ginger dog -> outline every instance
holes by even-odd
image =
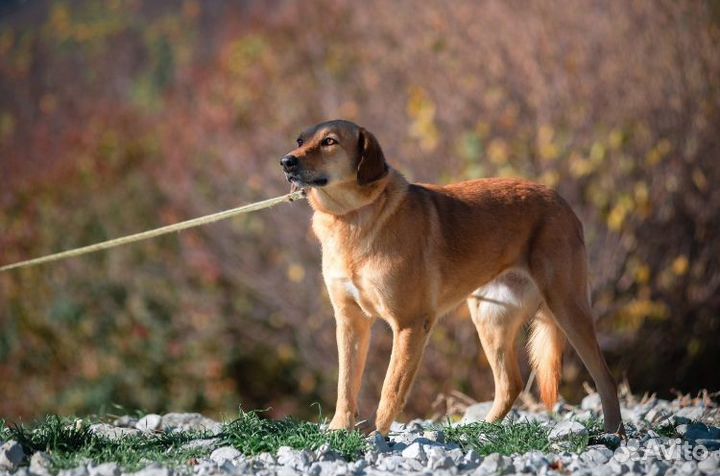
[[[623,432],[616,387],[597,342],[589,300],[586,257],[582,225],[567,203],[555,192],[539,184],[517,179],[480,179],[444,186],[409,183],[387,163],[375,135],[351,122],[337,120],[319,124],[302,132],[295,148],[280,160],[287,179],[296,187],[306,188],[313,211],[313,229],[322,245],[322,271],[334,311],[339,358],[338,398],[330,429],[349,429],[355,426],[358,397],[373,323],[378,317],[387,321],[393,332],[392,352],[375,420],[376,430],[385,435],[404,405],[429,336],[438,319],[466,299],[475,327],[494,374],[495,396],[487,421],[502,420],[523,388],[514,345],[519,330],[531,319],[532,331],[528,347],[544,404],[551,408],[557,398],[565,337],[570,341],[588,369],[601,396],[606,432]]]

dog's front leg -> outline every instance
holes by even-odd
[[[391,424],[397,415],[404,407],[408,392],[411,386],[420,362],[428,337],[431,326],[431,320],[428,316],[414,320],[408,325],[403,325],[394,330],[392,354],[383,386],[376,419],[376,428],[382,435],[387,435]]]
[[[335,306],[336,332],[339,359],[338,392],[335,414],[329,426],[330,429],[350,429],[354,428],[357,411],[357,402],[368,351],[373,320],[365,315],[355,302],[346,302]]]

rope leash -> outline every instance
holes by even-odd
[[[142,232],[82,247],[7,265],[0,267],[0,272],[29,267],[36,265],[60,260],[120,246],[207,224],[230,218],[239,215],[273,207],[284,202],[291,202],[305,197],[305,190],[298,190],[288,194],[258,202],[173,224]]]

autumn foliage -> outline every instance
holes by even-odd
[[[36,1],[0,6],[0,263],[4,264],[178,221],[287,192],[278,162],[301,128],[333,117],[354,120],[376,133],[390,163],[414,180],[444,183],[483,176],[524,176],[558,188],[582,218],[589,251],[594,306],[603,348],[615,373],[637,391],[717,389],[720,331],[720,10],[715,2],[698,0],[580,1],[353,1]],[[152,411],[187,410],[232,414],[240,403],[246,408],[272,408],[273,415],[316,416],[315,401],[331,414],[335,392],[334,322],[320,275],[318,245],[309,233],[309,206],[297,203],[172,236],[66,262],[0,275],[0,417],[31,417],[47,412],[95,412],[113,403]],[[436,395],[456,388],[481,400],[492,396],[492,378],[465,309],[447,316],[435,332],[406,411],[408,415],[428,415]],[[389,330],[377,325],[362,400],[363,417],[374,409],[389,353]],[[563,395],[576,399],[587,376],[572,350],[566,355]]]

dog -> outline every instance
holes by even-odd
[[[431,331],[439,318],[465,301],[494,375],[495,397],[486,420],[493,423],[505,417],[523,387],[515,349],[516,336],[527,321],[532,321],[528,348],[543,402],[550,409],[557,399],[564,345],[567,337],[587,367],[601,396],[605,431],[623,433],[616,385],[597,342],[589,298],[586,255],[582,225],[570,207],[553,189],[521,179],[478,179],[444,186],[409,183],[400,173],[388,165],[376,136],[350,121],[334,120],[311,127],[300,134],[296,147],[280,160],[286,178],[294,187],[305,188],[313,213],[312,227],[322,246],[322,275],[334,310],[339,360],[337,404],[329,429],[353,429],[357,416],[357,403],[373,324],[378,317],[386,321],[393,331],[392,351],[375,419],[375,430],[385,436],[404,405]]]

